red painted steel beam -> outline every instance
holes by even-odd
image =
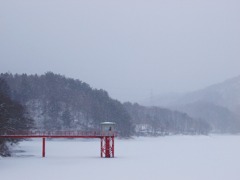
[[[59,135],[60,136],[56,135],[3,135],[1,136],[0,137],[1,138],[101,138],[104,136],[74,136],[68,135],[70,136],[63,135],[65,136]]]
[[[45,138],[42,138],[42,157],[45,157]]]
[[[101,154],[100,155],[102,159],[103,155],[103,138],[101,138],[100,141],[101,142],[100,147]]]
[[[112,138],[112,156],[114,159],[114,135]]]

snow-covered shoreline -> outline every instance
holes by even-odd
[[[19,144],[13,156],[5,158],[1,158],[0,163],[0,169],[1,179],[6,180],[15,180],[13,179],[23,180],[30,179],[39,180],[58,179],[56,180],[73,179],[93,180],[97,179],[104,180],[108,179],[125,180],[129,179],[144,180],[148,179],[155,180],[161,179],[168,180],[222,180],[230,179],[233,180],[240,180],[239,166],[240,158],[239,154],[240,150],[240,135],[211,135],[207,136],[171,136],[151,138],[152,137],[141,137],[128,140],[116,139],[116,158],[112,159],[100,159],[100,142],[97,140],[48,140],[46,143],[46,158],[41,157],[41,140],[24,141]]]

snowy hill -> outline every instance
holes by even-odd
[[[184,94],[170,94],[166,96],[162,96],[154,98],[154,105],[167,107],[173,109],[185,112],[191,116],[195,118],[199,118],[203,119],[213,125],[213,129],[217,129],[221,131],[231,131],[236,128],[239,129],[240,115],[240,76],[230,79],[218,84],[213,85],[201,90]]]
[[[215,104],[221,106],[225,107],[235,112],[239,110],[240,106],[240,76],[233,78],[225,81],[221,83],[210,86],[202,90],[197,91],[195,92],[189,93],[176,100],[175,104],[186,104],[194,102],[201,101]]]
[[[92,130],[99,129],[100,122],[109,121],[117,122],[120,135],[125,136],[130,136],[131,132],[131,127],[130,117],[119,101],[111,99],[106,91],[102,90],[93,89],[86,83],[49,72],[44,75],[39,76],[37,75],[28,75],[24,74],[20,75],[5,74],[1,74],[1,77],[7,81],[12,91],[12,98],[27,107],[27,109],[33,119],[35,120],[36,128],[40,129],[49,130]]]
[[[135,127],[136,133],[136,135],[143,135],[141,134],[150,135],[156,135],[179,134],[208,134],[211,129],[211,128],[207,122],[203,121],[202,121],[197,118],[193,118],[186,114],[178,111],[173,111],[165,108],[155,107],[145,107],[138,104],[124,103],[124,106],[130,115],[132,119],[132,122]]]
[[[102,90],[93,89],[86,83],[49,72],[43,75],[28,75],[24,74],[20,75],[5,74],[1,74],[0,78],[5,79],[12,91],[12,98],[27,107],[27,109],[31,117],[35,120],[36,128],[46,130],[92,130],[99,129],[100,122],[107,121],[111,121],[116,122],[119,135],[127,137],[132,135],[144,124],[145,127],[149,127],[144,135],[181,134],[207,134],[209,131],[209,125],[204,122],[203,123],[188,116],[184,113],[172,111],[168,109],[156,108],[147,108],[129,103],[123,104],[118,101],[111,98],[106,91]]]

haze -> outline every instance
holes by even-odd
[[[0,0],[0,72],[5,72],[35,74],[42,74],[49,71],[82,80],[95,88],[101,88],[107,90],[111,97],[124,101],[139,101],[150,96],[150,94],[159,94],[169,92],[183,92],[195,90],[224,80],[240,74],[240,1],[234,0],[117,0]]]

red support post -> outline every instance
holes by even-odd
[[[110,156],[110,137],[105,137],[106,141],[105,144],[106,142],[106,150],[105,148],[106,152],[105,157],[109,158]]]
[[[101,140],[100,138],[101,142],[100,150],[101,152],[101,159],[103,156],[103,138],[101,136]]]
[[[45,157],[45,138],[43,136],[42,141],[42,157]]]
[[[101,157],[105,156],[103,157],[108,158],[112,158],[110,157],[114,158],[114,136],[103,136],[105,137],[101,137],[101,148],[100,146],[101,150],[100,148],[101,152]]]
[[[112,156],[114,159],[114,135],[112,138]]]

